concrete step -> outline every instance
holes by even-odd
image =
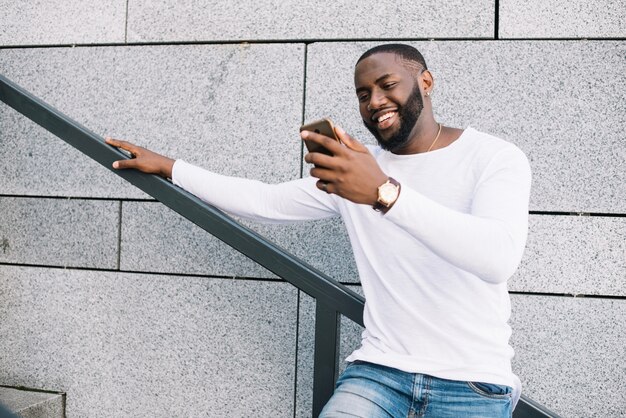
[[[47,392],[12,387],[0,386],[0,404],[18,417],[23,418],[65,418],[65,394],[61,393]]]

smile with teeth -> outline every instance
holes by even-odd
[[[396,112],[388,112],[378,118],[378,123],[380,123],[392,117],[395,113]]]
[[[385,129],[389,127],[393,124],[392,118],[396,115],[397,111],[392,111],[385,113],[377,118],[375,120],[380,130],[381,129]]]

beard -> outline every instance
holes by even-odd
[[[407,145],[410,139],[410,135],[423,109],[423,99],[417,83],[416,83],[409,97],[404,105],[402,105],[398,111],[400,126],[397,132],[389,138],[385,140],[380,134],[375,126],[371,126],[364,121],[366,127],[376,139],[381,148],[389,152],[399,151]]]

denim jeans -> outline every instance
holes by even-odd
[[[409,373],[387,367],[365,362],[357,361],[349,365],[339,379],[334,394],[324,408],[320,416],[325,418],[340,417],[394,418],[405,417],[461,418],[468,417],[484,418],[493,417],[512,417],[511,396],[512,389],[507,386],[475,382],[453,381],[417,373]]]

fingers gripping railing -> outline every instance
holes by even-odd
[[[106,144],[104,139],[34,96],[0,74],[0,100],[115,173],[254,261],[316,299],[313,412],[313,416],[319,415],[323,406],[332,394],[338,371],[339,323],[340,313],[363,327],[363,316],[364,298],[240,224],[227,215],[160,177],[146,174],[133,170],[113,170],[111,164],[117,160],[128,158],[124,153]],[[523,397],[514,414],[515,418],[556,416],[534,402]]]

